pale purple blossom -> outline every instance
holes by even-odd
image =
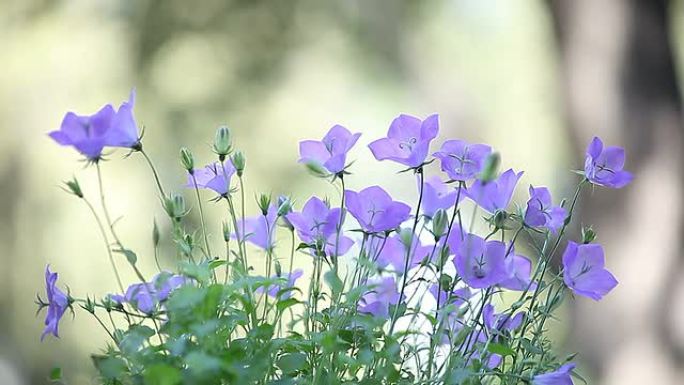
[[[473,179],[481,172],[487,158],[491,154],[492,150],[490,146],[479,144],[470,144],[461,140],[448,140],[443,143],[440,151],[433,154],[436,158],[440,159],[442,171],[446,172],[451,180],[466,181]]]
[[[493,285],[500,283],[508,277],[506,266],[504,258],[506,250],[505,244],[499,241],[487,241],[474,234],[468,234],[457,250],[454,260],[454,264],[459,274],[465,283],[474,288],[487,288]]]
[[[603,249],[599,244],[585,244],[579,245],[574,242],[568,242],[568,244],[562,258],[563,266],[563,276],[565,284],[576,294],[588,297],[594,300],[598,301],[615,287],[618,283],[614,276],[605,268],[604,254]]]
[[[434,176],[426,180],[423,186],[423,198],[421,206],[421,210],[425,216],[432,218],[437,210],[442,209],[446,210],[455,205],[457,197],[457,192],[454,188],[443,182],[438,176]],[[459,199],[463,198],[464,194],[460,195]]]
[[[403,114],[394,119],[390,126],[387,137],[372,142],[369,147],[377,160],[391,160],[412,168],[419,167],[424,163],[429,151],[430,142],[437,136],[439,129],[438,115],[431,115],[424,120],[411,116]]]
[[[399,301],[400,295],[397,289],[397,283],[393,277],[375,277],[368,280],[367,284],[371,287],[370,291],[363,295],[358,306],[359,313],[371,314],[377,317],[386,318],[389,316],[389,305],[396,305]]]
[[[371,233],[390,231],[396,229],[402,223],[409,218],[411,209],[409,206],[404,203],[392,200],[391,196],[379,186],[372,186],[357,192],[345,190],[345,199],[347,208],[349,212],[359,223],[364,231]]]
[[[230,185],[231,176],[232,177],[236,171],[230,159],[226,159],[222,167],[220,162],[217,162],[210,164],[200,169],[195,169],[192,174],[188,173],[187,182],[186,187],[191,188],[209,189],[214,191],[220,196],[226,196]]]
[[[510,169],[503,173],[495,180],[487,182],[477,180],[466,191],[467,196],[479,205],[483,209],[490,213],[494,213],[501,210],[505,210],[508,206],[513,195],[517,183],[524,172],[516,173]]]
[[[346,157],[349,150],[354,146],[361,134],[359,133],[352,134],[349,130],[344,127],[339,125],[334,125],[321,141],[307,140],[300,142],[299,146],[300,158],[299,162],[306,163],[313,162],[325,168],[332,174],[337,174],[343,171],[346,165]]]
[[[41,336],[41,342],[47,334],[51,334],[57,337],[59,337],[58,333],[59,323],[62,317],[69,305],[69,301],[67,295],[59,289],[56,285],[58,274],[50,272],[49,265],[47,265],[45,272],[46,291],[47,297],[47,312],[45,320],[45,327]]]
[[[339,245],[334,245],[338,238],[337,230],[342,231],[340,222],[341,218],[341,208],[331,208],[324,202],[316,197],[311,197],[306,203],[300,212],[293,212],[286,215],[285,217],[292,225],[296,230],[301,240],[308,244],[316,246],[323,246],[326,255],[333,256],[345,254],[353,244],[353,240],[342,234],[339,235]]]
[[[532,385],[573,385],[572,377],[571,374],[576,365],[573,363],[567,363],[555,371],[542,374],[534,376],[532,381]]]
[[[633,175],[629,172],[623,170],[625,162],[625,151],[623,148],[614,146],[604,147],[603,142],[598,137],[594,137],[587,147],[584,172],[586,177],[591,183],[602,186],[613,188],[622,188],[632,181]]]
[[[527,208],[525,212],[524,223],[531,227],[546,227],[555,234],[562,227],[567,216],[567,211],[563,208],[559,206],[553,206],[550,191],[545,187],[536,187],[530,186],[529,190],[530,198],[527,203]]]

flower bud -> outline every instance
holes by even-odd
[[[278,216],[283,217],[292,212],[292,203],[289,197],[282,195],[278,197]]]
[[[153,244],[155,248],[159,245],[160,239],[160,233],[156,220],[156,218],[153,222],[153,232],[152,236],[153,240]]]
[[[486,159],[481,173],[479,178],[482,182],[486,183],[494,180],[497,176],[500,163],[500,155],[496,152],[492,152]]]
[[[413,242],[413,238],[414,236],[412,230],[408,228],[404,228],[400,230],[398,234],[402,243],[403,243],[406,248],[409,248],[412,242]]]
[[[262,194],[264,193],[260,194],[257,200],[258,207],[259,207],[263,215],[266,216],[268,212],[271,202],[271,198],[270,194]]]
[[[434,213],[432,220],[432,232],[437,242],[440,238],[445,235],[445,232],[447,227],[448,219],[445,210],[439,209]]]
[[[188,173],[193,174],[194,172],[194,159],[192,154],[188,148],[183,147],[180,151],[181,164]]]
[[[187,215],[188,211],[186,208],[186,204],[184,196],[180,194],[176,193],[172,193],[164,199],[164,207],[168,215],[173,219],[179,221],[183,216]]]
[[[83,198],[84,196],[81,189],[80,185],[77,179],[74,177],[72,180],[64,182],[64,183],[67,187],[66,191],[80,198]]]
[[[229,223],[224,221],[222,224],[222,232],[224,240],[227,244],[230,241],[231,237],[231,232]]]
[[[314,162],[306,162],[305,165],[311,174],[317,177],[322,178],[326,178],[330,176],[330,174],[320,163]]]
[[[276,259],[275,264],[275,272],[278,277],[282,276],[282,268],[280,263]]]
[[[232,155],[231,160],[236,170],[238,177],[242,177],[245,167],[246,160],[244,155],[241,151],[237,151]]]
[[[496,230],[497,229],[501,229],[505,228],[505,223],[507,219],[508,216],[506,212],[502,210],[498,210],[495,214],[492,219],[493,224]]]
[[[591,226],[587,226],[589,227],[583,227],[581,231],[582,235],[582,243],[584,244],[588,244],[594,241],[597,235]]]
[[[222,160],[230,153],[232,145],[231,134],[230,129],[226,126],[220,126],[216,132],[214,144],[214,152],[219,155]]]

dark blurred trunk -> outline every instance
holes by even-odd
[[[627,150],[627,168],[636,173],[635,182],[621,191],[596,189],[579,209],[583,224],[595,224],[602,242],[606,247],[608,265],[625,284],[599,305],[576,301],[574,341],[588,363],[601,373],[612,372],[610,360],[636,347],[624,336],[631,336],[672,359],[668,365],[674,368],[684,363],[684,352],[680,336],[684,326],[674,322],[674,315],[682,310],[681,281],[684,276],[682,185],[684,174],[682,159],[684,144],[681,97],[675,72],[668,14],[669,2],[664,0],[597,1],[593,0],[560,0],[549,2],[560,53],[560,68],[565,100],[567,124],[573,138],[576,152],[580,154],[593,135],[601,136],[607,144],[623,145]],[[656,249],[643,249],[645,245],[661,245]],[[638,382],[626,378],[624,384]],[[643,292],[634,292],[639,286]]]

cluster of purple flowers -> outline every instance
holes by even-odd
[[[368,289],[358,303],[357,312],[388,321],[394,326],[397,305],[409,303],[404,292],[411,273],[430,263],[440,274],[448,262],[456,272],[446,286],[441,280],[431,283],[428,289],[439,308],[449,308],[447,314],[437,314],[436,318],[448,321],[447,334],[452,335],[465,326],[464,311],[453,311],[470,307],[470,298],[477,292],[488,293],[492,290],[537,291],[544,276],[536,275],[532,259],[515,253],[516,236],[505,241],[506,221],[518,223],[519,229],[561,238],[572,214],[565,205],[555,205],[547,186],[529,186],[529,200],[516,212],[508,211],[522,173],[510,169],[497,174],[498,157],[490,146],[449,139],[430,157],[430,145],[439,133],[439,116],[432,115],[423,120],[409,115],[401,115],[392,121],[386,137],[374,141],[368,146],[377,160],[389,160],[414,171],[418,178],[418,203],[415,208],[396,200],[380,186],[374,185],[355,191],[347,189],[342,192],[340,207],[331,207],[330,201],[311,196],[299,211],[293,211],[287,198],[272,203],[268,197],[260,201],[261,212],[253,217],[235,218],[234,228],[227,237],[265,250],[270,258],[276,245],[276,227],[279,221],[296,233],[312,257],[334,262],[352,250],[360,250],[356,260],[367,259],[375,269],[354,272],[351,285],[366,285]],[[104,147],[142,148],[132,111],[135,95],[132,91],[130,98],[116,110],[109,104],[92,116],[80,116],[70,112],[64,118],[60,130],[51,132],[50,137],[60,144],[73,147],[92,161],[100,159]],[[569,241],[562,256],[562,278],[565,286],[578,295],[598,301],[617,285],[617,279],[605,268],[604,253],[600,244],[587,242],[580,244]],[[348,154],[362,135],[335,124],[321,140],[303,140],[299,146],[301,162],[341,179],[349,174]],[[631,181],[632,175],[624,170],[625,154],[622,148],[604,146],[600,139],[594,138],[587,148],[583,182],[619,189]],[[193,282],[186,276],[161,272],[150,281],[133,284],[124,293],[110,296],[110,300],[119,306],[126,306],[148,315],[160,309],[173,290]],[[240,176],[243,165],[221,152],[220,161],[198,169],[188,164],[187,188],[212,190],[218,199],[231,200],[231,179],[236,173]],[[524,326],[525,312],[498,313],[491,303],[484,303],[480,313],[482,320],[471,338],[464,342],[466,350],[478,343],[487,344],[492,336],[515,332]],[[46,268],[47,312],[44,334],[57,335],[59,321],[73,300],[56,287],[57,274]],[[466,198],[489,215],[488,221],[493,231],[484,237],[463,226],[458,205]],[[283,274],[278,268],[272,277],[279,282],[256,291],[272,297],[289,298],[303,271],[298,269]],[[575,364],[566,364],[556,371],[535,376],[532,384],[571,384],[570,374]],[[444,177],[436,175],[425,177],[427,166],[437,159]],[[493,369],[500,364],[502,356],[488,355],[487,365]],[[347,213],[356,221],[345,228]],[[433,239],[428,241],[422,232],[427,228]],[[499,231],[502,239],[493,239]]]

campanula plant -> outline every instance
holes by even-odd
[[[554,200],[546,186],[529,186],[529,200],[513,203],[523,172],[499,171],[500,156],[489,146],[450,138],[431,156],[430,147],[440,131],[437,114],[424,119],[402,114],[391,122],[387,137],[376,139],[368,146],[376,159],[395,162],[384,166],[391,172],[406,172],[406,189],[416,188],[417,200],[403,203],[375,181],[359,189],[348,189],[344,183],[355,175],[352,159],[360,134],[335,124],[322,139],[301,141],[299,159],[313,174],[339,186],[339,196],[319,197],[313,191],[300,207],[291,197],[259,194],[253,211],[245,198],[246,156],[234,146],[230,128],[218,127],[207,166],[198,167],[188,148],[180,149],[180,162],[187,182],[166,190],[147,152],[132,113],[135,93],[116,110],[109,104],[91,116],[67,112],[60,129],[48,134],[59,145],[73,147],[95,168],[99,191],[83,191],[76,178],[65,183],[65,190],[84,202],[101,234],[107,264],[113,269],[112,293],[101,298],[68,291],[53,267],[45,267],[45,294],[36,301],[45,314],[45,328],[40,338],[59,335],[59,325],[67,311],[84,310],[102,327],[108,339],[92,358],[101,384],[465,384],[508,384],[567,385],[579,380],[572,357],[560,357],[546,334],[548,319],[566,298],[600,300],[616,287],[617,279],[607,270],[604,251],[590,227],[578,241],[567,235],[582,190],[590,185],[621,189],[631,181],[632,175],[624,169],[624,149],[604,146],[598,137],[589,144],[581,177],[571,200]],[[117,232],[108,210],[102,165],[106,149],[119,147],[141,156],[150,170],[158,195],[169,222],[171,233],[162,235],[156,222],[152,236],[157,272],[139,268],[139,256]],[[174,246],[173,268],[162,269],[158,256],[162,241]],[[225,219],[222,224],[207,223],[203,212],[217,209]],[[124,285],[118,271],[125,267],[138,279]],[[212,228],[221,228],[220,241],[210,235]],[[187,219],[196,215],[200,225]],[[55,375],[53,381],[67,382]]]

